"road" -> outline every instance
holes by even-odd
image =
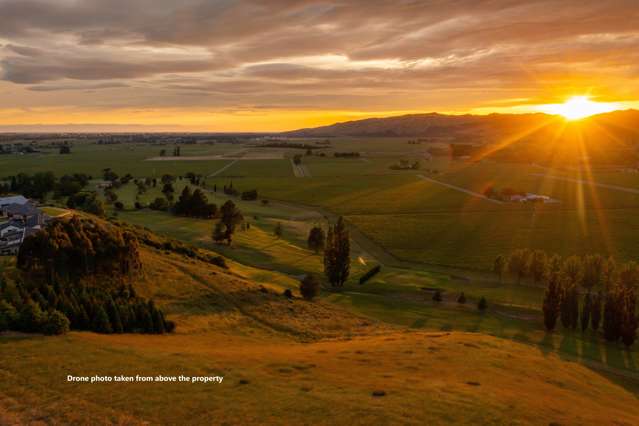
[[[440,181],[427,177],[421,174],[418,174],[417,177],[432,183],[438,184],[457,191],[462,192],[475,197],[483,199],[487,201],[492,202],[496,204],[502,204],[504,202],[490,198],[482,194],[457,186],[453,185]]]
[[[230,163],[226,165],[209,175],[206,177],[213,177],[221,173],[232,166],[238,161],[240,160],[236,159]]]

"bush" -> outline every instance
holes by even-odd
[[[138,201],[136,201],[134,205],[135,209],[138,210],[142,209],[143,207],[143,205]]]
[[[289,299],[292,299],[293,297],[292,291],[290,289],[286,289],[283,293],[283,295]]]
[[[15,322],[17,318],[17,313],[14,307],[10,304],[5,301],[0,301],[0,332],[9,330]]]
[[[457,300],[457,302],[460,304],[465,304],[466,302],[466,298],[464,292],[463,293],[462,291]]]
[[[319,294],[320,288],[320,283],[316,275],[312,274],[308,274],[303,279],[300,284],[300,292],[306,300],[311,300]]]
[[[381,265],[377,265],[368,271],[363,275],[361,276],[359,280],[359,284],[364,284],[374,276],[381,271]]]
[[[46,316],[38,305],[32,301],[28,301],[21,309],[17,321],[17,327],[18,331],[29,332],[39,332],[41,329]]]
[[[169,206],[168,202],[165,198],[161,197],[157,197],[149,206],[152,210],[166,211],[167,210]]]
[[[43,330],[44,334],[49,335],[59,335],[64,334],[68,332],[70,327],[70,322],[66,316],[58,310],[53,310],[48,316],[43,326]]]
[[[124,208],[124,204],[120,201],[118,201],[114,203],[115,208],[118,210],[123,210]]]
[[[440,291],[441,290],[436,290],[434,294],[433,295],[432,300],[436,302],[440,302],[444,299],[442,299],[442,295]]]
[[[176,326],[175,322],[170,320],[166,320],[165,323],[164,327],[166,332],[169,333],[173,333],[176,327]]]
[[[481,298],[478,303],[478,309],[483,312],[484,311],[487,309],[487,302],[485,298],[486,297],[481,297]]]
[[[242,192],[241,197],[242,200],[246,200],[250,201],[257,200],[258,196],[257,190],[249,190],[251,191],[246,191]]]

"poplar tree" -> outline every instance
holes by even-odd
[[[326,247],[324,253],[324,270],[328,281],[334,288],[341,288],[348,278],[350,271],[350,244],[349,233],[345,225],[343,218],[340,216],[335,226],[329,226]]]

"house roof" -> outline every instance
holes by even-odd
[[[20,229],[24,228],[24,225],[21,221],[12,219],[3,223],[0,223],[0,231],[1,231],[7,228],[12,227],[20,228]]]
[[[13,204],[18,204],[22,205],[27,203],[30,201],[22,195],[18,195],[16,196],[0,197],[0,206],[3,206]]]
[[[21,204],[14,203],[7,205],[3,206],[3,210],[8,214],[15,215],[36,215],[40,213],[40,212],[36,207],[29,203]]]

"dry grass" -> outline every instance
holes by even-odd
[[[638,424],[639,418],[638,398],[630,391],[591,370],[526,345],[479,334],[408,332],[375,324],[325,302],[289,301],[281,295],[278,283],[272,283],[267,290],[241,276],[245,272],[234,267],[229,271],[173,254],[143,249],[144,277],[135,285],[142,295],[155,298],[178,324],[177,333],[167,336],[135,335],[102,335],[75,331],[64,337],[0,336],[0,424],[320,424],[610,424]],[[224,375],[223,384],[151,383],[129,383],[83,384],[66,382],[66,374],[81,375]]]

